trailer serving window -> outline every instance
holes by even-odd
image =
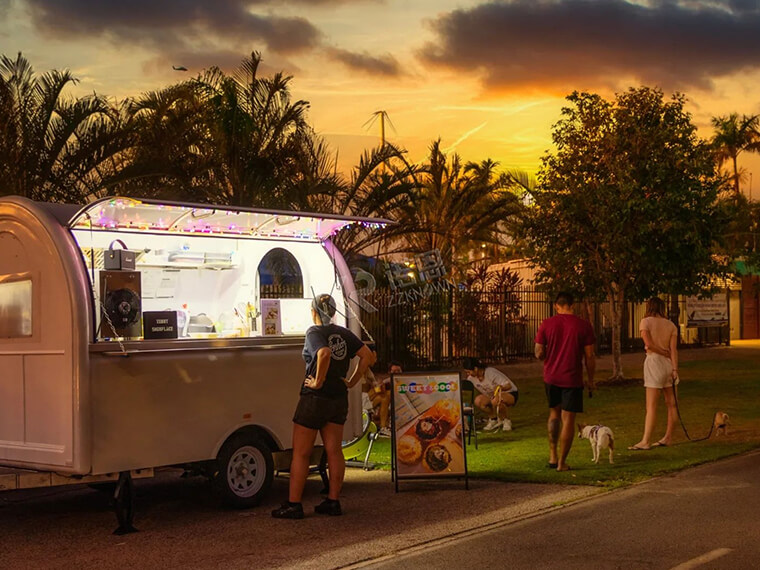
[[[117,198],[95,202],[82,210],[70,221],[70,228],[81,249],[92,283],[96,309],[96,340],[120,338],[136,339],[155,338],[173,328],[178,339],[249,337],[268,335],[302,335],[311,324],[310,305],[313,294],[340,290],[336,268],[323,242],[342,229],[354,223],[379,226],[388,221],[302,213],[249,209],[237,209]],[[339,303],[340,322],[346,313],[340,298]]]

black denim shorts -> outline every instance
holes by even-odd
[[[312,394],[301,394],[293,419],[293,422],[308,428],[319,430],[328,423],[333,423],[342,425],[346,422],[348,411],[348,400],[347,396],[335,399],[322,397]]]
[[[549,408],[553,408],[560,406],[562,410],[570,412],[583,413],[583,387],[561,387],[545,383],[545,389],[548,402]]]

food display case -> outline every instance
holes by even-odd
[[[379,228],[389,221],[297,212],[166,202],[119,197],[100,200],[83,207],[33,202],[18,196],[0,198],[0,368],[0,465],[52,472],[65,477],[99,476],[172,465],[195,465],[207,471],[229,502],[240,505],[255,504],[268,489],[274,470],[288,467],[292,417],[305,371],[301,357],[304,333],[311,324],[310,304],[314,294],[331,293],[337,302],[336,322],[361,335],[355,290],[349,269],[330,238],[353,223]],[[351,391],[345,440],[362,432],[359,388]]]

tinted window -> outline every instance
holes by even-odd
[[[32,281],[27,279],[22,281],[0,282],[0,338],[32,337]]]

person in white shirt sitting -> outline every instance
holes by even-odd
[[[474,405],[488,415],[489,419],[483,431],[495,431],[500,427],[505,431],[509,431],[513,428],[509,417],[511,408],[517,403],[519,395],[517,386],[504,374],[494,367],[485,367],[477,358],[465,358],[463,367],[468,378],[473,384],[478,393],[474,400]]]

